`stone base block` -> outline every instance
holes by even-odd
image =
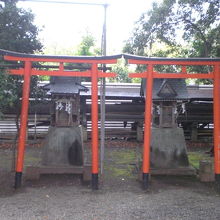
[[[200,161],[199,168],[199,177],[201,182],[214,182],[215,180],[214,168],[213,163],[212,161],[204,160],[202,161]]]
[[[59,167],[49,166],[51,167],[47,166],[36,167],[30,166],[26,168],[26,179],[31,180],[37,180],[39,179],[41,174],[80,174],[82,175],[82,179],[84,182],[88,182],[91,181],[91,165],[85,165],[83,166]]]
[[[171,169],[181,167],[188,167],[189,163],[187,153],[185,140],[184,136],[183,129],[179,128],[152,128],[151,150],[151,156],[150,154],[151,162],[151,167],[154,168]]]

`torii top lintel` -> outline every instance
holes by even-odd
[[[117,63],[117,59],[121,58],[122,56],[123,55],[103,56],[69,56],[39,55],[20,53],[11,51],[3,50],[0,49],[0,55],[3,55],[5,60],[12,61],[16,61],[31,62],[29,63],[36,62],[52,62],[59,63],[59,70],[44,70],[33,68],[31,68],[31,75],[39,75],[58,76],[62,76],[91,77],[94,70],[90,69],[86,71],[71,71],[65,70],[64,63],[84,63],[93,65],[104,64],[112,64]],[[9,73],[13,75],[22,75],[24,74],[24,70],[25,69],[21,68],[19,69],[11,69],[10,68]],[[98,77],[114,77],[117,75],[114,73],[104,72],[98,71]]]
[[[220,58],[176,58],[154,57],[149,57],[141,56],[126,54],[121,54],[109,56],[71,56],[49,55],[39,55],[22,53],[11,51],[0,49],[0,55],[3,55],[5,60],[23,61],[42,62],[63,62],[90,63],[94,63],[94,62],[102,64],[103,63],[115,63],[117,59],[124,58],[130,61],[129,62],[129,63],[142,64],[147,64],[145,63],[154,64],[161,64],[168,65],[172,64],[181,65],[214,65],[217,63],[215,62],[220,62]]]
[[[123,57],[128,60],[130,64],[136,64],[149,65],[152,73],[152,77],[155,78],[188,78],[209,79],[213,79],[214,75],[213,71],[218,72],[216,67],[220,65],[220,58],[167,58],[149,57],[137,56],[126,54],[124,54]],[[164,73],[155,71],[154,68],[155,65],[172,65],[181,66],[181,72],[175,73]],[[214,68],[212,72],[206,73],[191,73],[187,72],[187,66],[213,66]],[[149,73],[148,66],[146,71],[141,73],[131,73],[130,72],[129,77],[136,78],[147,78],[149,77]]]
[[[129,60],[129,63],[133,64],[150,64],[157,65],[155,64],[173,65],[215,65],[217,61],[218,62],[220,63],[220,58],[175,58],[157,57],[149,57],[126,54],[122,54],[125,59]]]
[[[0,49],[0,55],[3,55],[5,60],[20,61],[42,62],[63,62],[82,63],[91,63],[108,64],[117,62],[117,58],[118,59],[122,57],[121,53],[120,55],[106,56],[68,56],[48,55],[39,55],[31,54],[21,53],[5,50]]]

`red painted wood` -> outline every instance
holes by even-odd
[[[152,109],[152,98],[153,80],[153,67],[152,65],[148,65],[148,70],[146,73],[148,77],[147,78],[146,90],[145,109],[145,121],[144,138],[143,157],[143,163],[142,165],[143,173],[149,173],[150,171],[150,151],[151,133],[151,127]]]
[[[112,64],[117,63],[117,59],[102,59],[99,60],[95,59],[74,59],[68,58],[64,59],[60,58],[50,58],[32,57],[23,57],[7,56],[7,55],[3,57],[5,60],[14,61],[22,61],[39,62],[52,62],[61,63],[59,62],[68,63],[86,63],[90,64],[94,63],[105,64]]]
[[[91,109],[92,125],[92,174],[98,174],[99,168],[99,161],[98,138],[98,75],[97,64],[93,64],[92,67],[92,80],[91,78],[92,86],[92,95],[91,93],[92,99]]]
[[[220,65],[215,65],[214,70],[214,89],[213,93],[214,101],[214,139],[214,160],[215,170],[215,174],[220,174]]]
[[[18,144],[17,162],[16,165],[16,172],[22,172],[23,168],[24,160],[24,156],[26,140],[26,133],[28,118],[29,97],[30,89],[30,80],[31,74],[30,76],[31,70],[31,62],[27,61],[25,62],[24,75],[24,81],[23,85],[22,102],[21,113],[20,126],[20,130]]]

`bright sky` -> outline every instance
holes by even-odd
[[[76,48],[80,41],[82,36],[88,31],[95,37],[97,46],[100,48],[104,15],[104,7],[100,6],[91,6],[83,5],[50,3],[28,2],[21,2],[17,6],[31,9],[35,16],[35,23],[38,27],[42,27],[42,30],[40,34],[40,38],[46,48],[53,48],[54,51],[57,48]],[[60,1],[85,2],[106,3],[110,4],[107,10],[107,53],[108,55],[121,52],[123,45],[123,41],[128,39],[133,29],[134,22],[138,20],[142,13],[150,10],[153,0],[58,0]],[[159,3],[161,0],[157,0]]]

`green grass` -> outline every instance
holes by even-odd
[[[205,154],[204,152],[188,152],[189,163],[194,167],[197,169],[199,169],[199,162],[202,160],[208,160],[210,161],[214,159],[210,157],[209,154]]]
[[[129,165],[125,167],[117,167],[110,165],[112,166],[105,167],[106,170],[110,171],[110,172],[113,177],[127,178],[131,178],[133,177],[132,170],[133,172],[133,167],[129,166]]]
[[[114,162],[109,164],[105,166],[105,169],[109,171],[110,175],[114,176],[112,177],[129,178],[133,178],[134,174],[133,176],[134,164],[136,160],[136,155],[134,151],[130,149],[127,150],[119,151],[120,150],[109,152],[108,156],[112,158]]]
[[[130,150],[124,151],[115,151],[111,153],[111,157],[113,157],[115,161],[116,164],[125,164],[134,163],[136,159],[136,157],[135,152],[129,149]]]
[[[31,166],[39,165],[41,161],[41,158],[34,156],[29,155],[25,155],[25,165],[28,166],[33,165]]]

